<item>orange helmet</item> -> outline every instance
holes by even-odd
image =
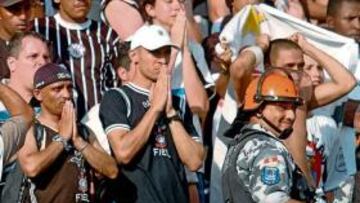
[[[266,72],[259,77],[257,77],[251,81],[247,88],[246,87],[244,106],[243,110],[254,110],[258,108],[264,101],[273,102],[290,102],[298,105],[302,105],[302,100],[300,97],[299,92],[294,82],[289,74],[285,71],[276,69],[273,69]]]

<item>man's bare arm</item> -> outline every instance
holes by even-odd
[[[201,143],[197,142],[188,134],[183,125],[180,121],[175,121],[170,122],[169,125],[176,149],[182,162],[190,171],[194,171],[198,170],[201,166],[203,162],[204,156],[204,148]]]
[[[205,90],[204,86],[201,81],[196,70],[196,67],[193,60],[189,49],[186,47],[185,49],[184,47],[183,60],[183,77],[186,97],[188,101],[188,103],[193,113],[199,114],[203,119],[205,117],[203,117],[208,111],[209,107],[209,103],[207,94]]]
[[[76,149],[80,151],[83,155],[85,159],[90,165],[93,168],[98,172],[103,175],[107,176],[109,178],[114,179],[117,177],[118,173],[118,169],[116,161],[109,155],[103,150],[95,138],[90,140],[91,144],[90,144],[84,140],[80,137],[75,138],[77,139],[73,139],[73,142]]]
[[[21,96],[9,87],[0,83],[0,99],[5,106],[8,111],[10,112],[11,116],[22,116],[24,119],[27,127],[30,127],[32,120],[33,116],[33,112],[30,106],[26,103],[24,99],[21,98]]]
[[[63,143],[57,142],[53,142],[43,150],[39,151],[34,135],[34,127],[32,126],[27,133],[24,146],[19,150],[18,155],[18,159],[20,163],[21,167],[27,177],[35,177],[43,171],[47,169],[56,159],[64,149]]]
[[[314,89],[313,96],[309,104],[309,110],[328,104],[343,96],[350,91],[356,84],[356,80],[352,73],[348,70],[340,63],[335,59],[327,54],[306,41],[302,36],[298,36],[298,43],[306,54],[318,62],[320,66],[324,68],[331,78],[331,81],[326,82],[318,86]]]
[[[135,128],[129,131],[122,129],[116,129],[112,131],[108,134],[109,142],[114,153],[116,159],[119,164],[128,164],[135,156],[144,146],[148,141],[151,131],[157,119],[160,114],[160,112],[153,110],[155,109],[150,108],[145,114],[141,120]]]
[[[126,40],[130,36],[135,33],[136,30],[141,27],[144,23],[139,11],[122,1],[110,1],[106,7],[105,10],[105,15],[111,26],[116,32],[119,36],[121,40]],[[120,19],[128,19],[126,20],[118,20]]]

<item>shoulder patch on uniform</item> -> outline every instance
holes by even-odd
[[[261,182],[262,182],[267,185],[274,185],[280,182],[280,170],[276,167],[272,167],[266,166],[261,169]]]

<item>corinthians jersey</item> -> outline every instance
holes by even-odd
[[[90,20],[80,24],[72,23],[63,20],[59,14],[52,17],[47,17],[40,19],[36,18],[33,23],[33,30],[45,36],[52,44],[54,62],[63,64],[69,69],[72,75],[73,83],[75,88],[74,97],[76,101],[78,113],[80,119],[91,107],[100,102],[105,91],[112,87],[116,86],[116,74],[111,61],[116,53],[115,47],[118,42],[117,34],[109,27],[103,23]]]

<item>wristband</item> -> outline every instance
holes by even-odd
[[[65,138],[64,138],[58,134],[57,134],[52,137],[52,141],[56,142],[60,142],[63,146],[65,150],[66,151],[70,151],[72,147]]]
[[[259,46],[251,46],[249,47],[248,47],[242,50],[242,52],[245,51],[251,51],[255,56],[256,60],[255,65],[256,67],[263,63],[264,61],[264,54],[262,50]]]
[[[166,118],[166,123],[169,124],[174,121],[180,121],[181,123],[182,120],[178,112],[176,111],[177,112],[173,115]]]

